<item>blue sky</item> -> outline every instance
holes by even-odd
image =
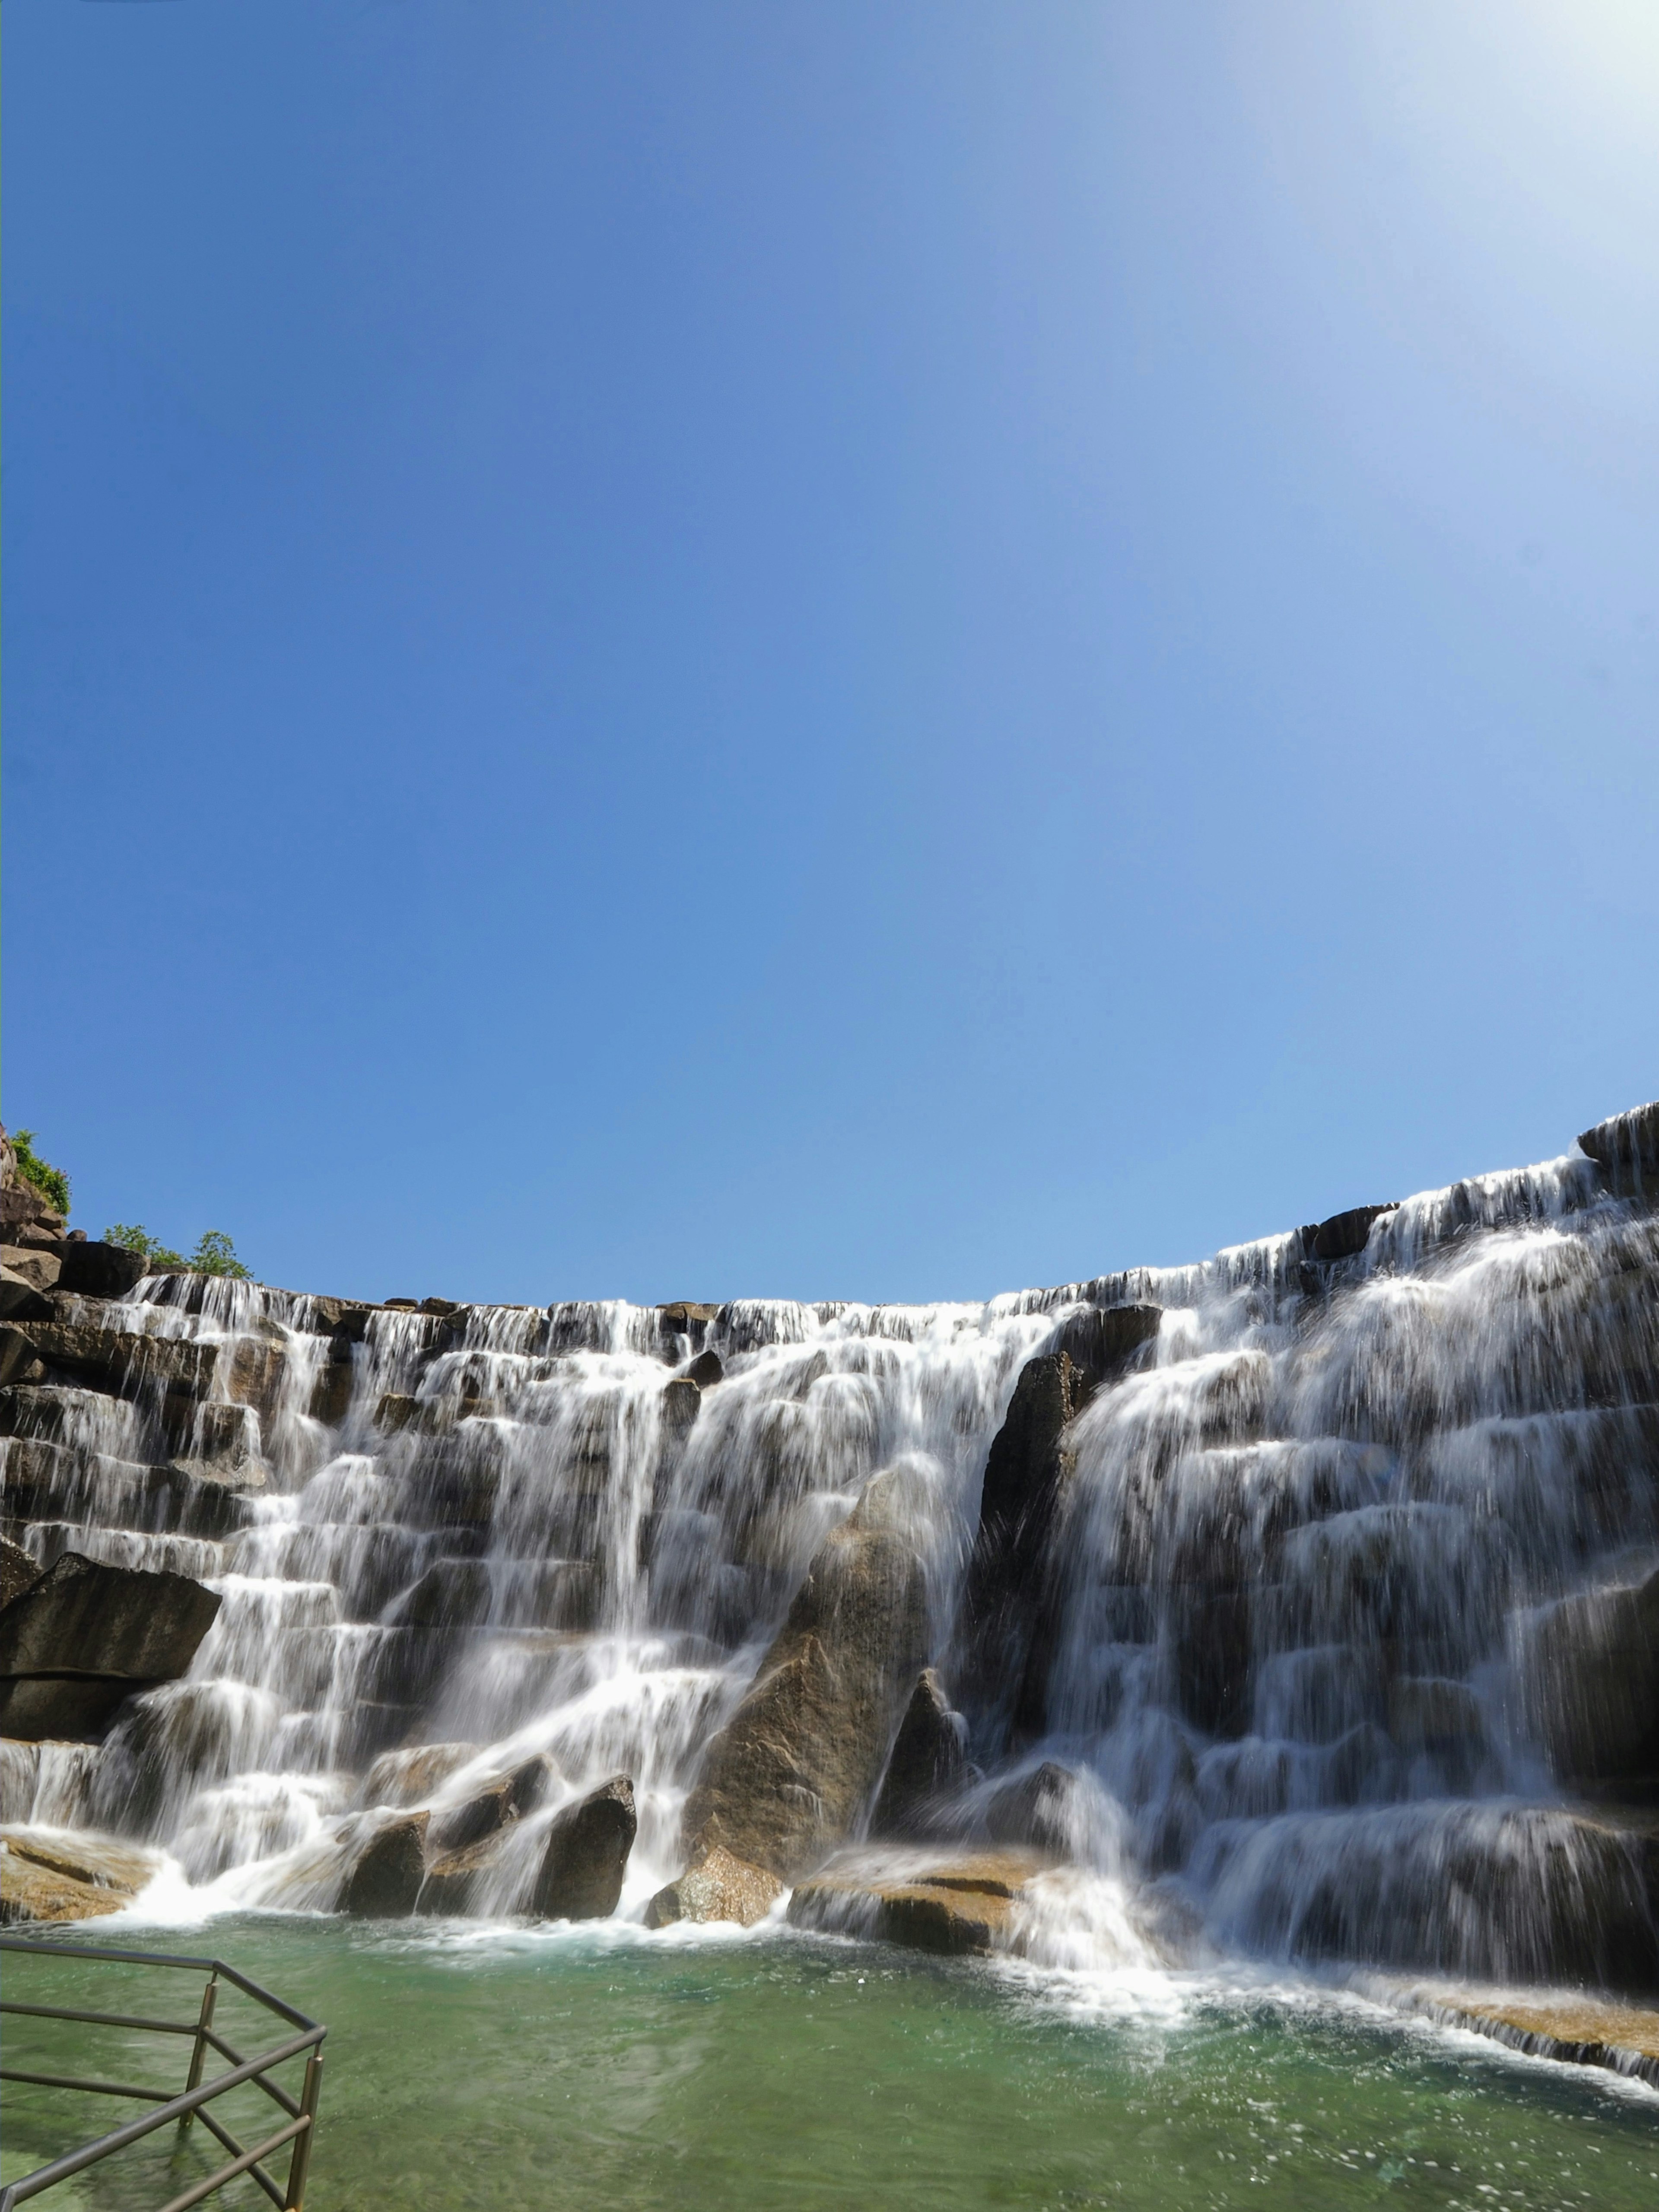
[[[1559,1152],[1585,1121],[1659,1091],[1659,20],[1644,1],[1041,5],[215,4],[9,3],[5,9],[5,1113],[72,1173],[81,1224],[137,1219],[175,1243],[222,1226],[266,1280],[380,1297],[965,1296],[1200,1253],[1340,1207]]]

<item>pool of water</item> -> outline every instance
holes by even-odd
[[[1659,2095],[1604,2075],[1518,2057],[1474,2038],[1395,2021],[1356,1999],[1310,1984],[1136,1973],[1073,1975],[923,1957],[774,1929],[738,1935],[368,1925],[327,1918],[245,1915],[185,1931],[103,1923],[85,1939],[221,1955],[328,2024],[326,2078],[309,2205],[313,2212],[525,2212],[525,2208],[808,2212],[873,2203],[906,2208],[1300,2207],[1638,2208],[1659,2206]],[[185,2047],[116,2030],[9,2021],[9,2064],[181,2086]],[[8,1958],[6,1984],[13,2000],[193,2016],[199,1984],[157,1971]],[[59,2212],[133,2212],[182,2189],[206,2164],[200,2130],[181,2150],[171,2130],[39,2201]],[[7,2085],[6,2177],[133,2115],[134,2106]],[[252,2018],[228,2007],[230,2039],[253,2050]],[[237,2132],[250,2142],[260,2114],[245,2100]],[[216,2202],[264,2203],[245,2182]]]

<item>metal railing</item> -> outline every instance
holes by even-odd
[[[326,2029],[222,1961],[210,1959],[0,1936],[0,1951],[199,1972],[207,1975],[197,2020],[188,2022],[72,2008],[0,2001],[0,2013],[191,2038],[193,2043],[184,2093],[172,2096],[166,2088],[0,2067],[0,2081],[140,2100],[155,2108],[135,2120],[0,2188],[0,2212],[5,2212],[173,2122],[183,2136],[198,2117],[231,2156],[229,2161],[170,2199],[161,2212],[185,2212],[235,2178],[250,2173],[280,2212],[302,2212],[321,2083],[322,2045]],[[246,2059],[213,2027],[219,1987],[228,1983],[300,2032]],[[262,2089],[288,2117],[286,2124],[251,2148],[244,2147],[209,2108],[213,2100],[249,2082]],[[270,2070],[307,2052],[299,2099],[270,2076]],[[271,2179],[262,2161],[292,2142],[285,2187]],[[203,2081],[209,2050],[229,2063],[229,2070]]]

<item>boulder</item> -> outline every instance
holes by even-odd
[[[8,1277],[42,1293],[58,1285],[64,1263],[55,1249],[41,1249],[9,1244],[0,1248],[0,1264]],[[45,1308],[45,1315],[49,1317],[51,1308]]]
[[[480,1559],[442,1559],[433,1563],[413,1585],[398,1597],[386,1617],[394,1626],[422,1629],[476,1626],[489,1612],[490,1579],[489,1566]]]
[[[377,1829],[354,1859],[341,1895],[340,1910],[351,1916],[378,1918],[406,1917],[414,1912],[425,1873],[424,1838],[428,1816],[423,1813],[406,1815]]]
[[[434,1851],[459,1851],[503,1828],[538,1807],[558,1777],[552,1760],[540,1753],[491,1778],[461,1805],[434,1813],[429,1838]]]
[[[0,1188],[0,1238],[9,1244],[19,1241],[14,1232],[27,1226],[43,1231],[56,1240],[64,1237],[64,1218],[32,1183],[21,1176]]]
[[[1016,1778],[994,1792],[986,1806],[986,1832],[997,1843],[1026,1847],[1057,1857],[1068,1856],[1071,1822],[1068,1817],[1076,1781],[1072,1771],[1057,1762],[1046,1761],[1030,1772]]]
[[[732,1922],[747,1928],[764,1918],[784,1892],[784,1884],[765,1869],[737,1858],[717,1844],[675,1881],[665,1886],[650,1900],[646,1911],[646,1925],[655,1929],[680,1921],[693,1923]]]
[[[44,1381],[46,1370],[30,1334],[23,1328],[9,1322],[0,1322],[0,1386]]]
[[[963,1852],[933,1861],[898,1855],[857,1854],[833,1862],[813,1879],[794,1887],[787,1916],[793,1926],[890,1942],[938,1954],[957,1954],[990,1950],[1004,1937],[1024,1885],[1049,1863],[1037,1852]]]
[[[702,1390],[714,1387],[724,1379],[724,1368],[719,1356],[711,1350],[704,1350],[692,1360],[686,1371],[686,1379]]]
[[[48,1366],[106,1395],[131,1398],[143,1391],[159,1389],[167,1396],[192,1403],[210,1395],[218,1351],[214,1345],[69,1322],[30,1322],[1,1334],[18,1334]],[[21,1378],[0,1370],[0,1383]]]
[[[307,1410],[308,1418],[331,1428],[339,1426],[349,1409],[356,1373],[352,1345],[354,1340],[342,1332],[331,1340],[328,1358],[318,1368]]]
[[[1479,1699],[1466,1682],[1438,1677],[1400,1675],[1390,1680],[1388,1691],[1388,1730],[1395,1745],[1408,1754],[1448,1755],[1479,1746],[1485,1730]]]
[[[106,1838],[81,1834],[67,1840],[55,1831],[45,1835],[10,1826],[0,1832],[0,1923],[67,1922],[107,1915],[122,1910],[149,1883],[161,1865],[159,1856]]]
[[[700,1409],[702,1393],[699,1385],[689,1377],[676,1377],[665,1386],[662,1395],[662,1414],[665,1426],[675,1438],[681,1437],[694,1425]]]
[[[0,1610],[9,1605],[41,1578],[43,1569],[23,1547],[6,1538],[0,1537]]]
[[[1577,1141],[1581,1151],[1601,1167],[1614,1190],[1622,1194],[1652,1196],[1659,1175],[1659,1102],[1653,1102],[1608,1118],[1581,1133]]]
[[[1384,1213],[1397,1210],[1398,1200],[1349,1208],[1318,1224],[1312,1231],[1310,1249],[1314,1259],[1331,1263],[1364,1252],[1374,1221]]]
[[[79,1295],[106,1298],[122,1298],[149,1273],[148,1262],[142,1255],[117,1244],[91,1239],[64,1243],[58,1283],[59,1289]]]
[[[416,1907],[421,1913],[452,1917],[465,1917],[472,1909],[480,1875],[499,1858],[505,1834],[500,1828],[461,1848],[438,1853],[428,1861]]]
[[[433,1796],[450,1775],[477,1756],[480,1746],[467,1742],[447,1742],[386,1752],[375,1759],[360,1788],[357,1799],[363,1806],[410,1806]]]
[[[27,1741],[94,1738],[108,1724],[124,1698],[184,1674],[219,1610],[220,1596],[185,1576],[110,1566],[66,1552],[39,1579],[0,1610],[0,1734]]]
[[[1579,1788],[1631,1794],[1638,1784],[1644,1793],[1659,1788],[1659,1571],[1633,1587],[1581,1594],[1553,1604],[1537,1620],[1530,1636],[1525,1671],[1528,1711],[1559,1781]]]
[[[532,1894],[532,1911],[539,1918],[576,1920],[610,1917],[619,1900],[637,1824],[631,1778],[618,1774],[558,1814],[550,1827]]]
[[[849,1834],[874,1794],[918,1671],[926,1659],[926,1595],[921,1564],[904,1535],[887,1522],[885,1486],[877,1479],[852,1515],[815,1554],[785,1622],[733,1717],[712,1741],[684,1812],[684,1836],[690,1864],[717,1844],[789,1883],[809,1871]]]
[[[938,1673],[931,1667],[921,1671],[905,1711],[871,1819],[870,1832],[874,1838],[896,1838],[926,1834],[939,1807],[958,1788],[967,1771],[964,1752],[966,1722],[949,1706]]]
[[[0,1265],[0,1321],[21,1322],[52,1319],[52,1309],[48,1300],[27,1274],[16,1272],[9,1266]]]

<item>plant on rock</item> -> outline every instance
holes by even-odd
[[[252,1280],[251,1270],[238,1258],[232,1238],[225,1232],[211,1229],[204,1232],[191,1255],[186,1257],[152,1237],[142,1224],[113,1224],[105,1231],[104,1240],[143,1256],[152,1273],[193,1273]]]
[[[66,1173],[42,1160],[33,1151],[33,1132],[20,1128],[12,1133],[12,1142],[18,1174],[38,1191],[58,1213],[67,1216],[70,1207],[70,1183]]]

